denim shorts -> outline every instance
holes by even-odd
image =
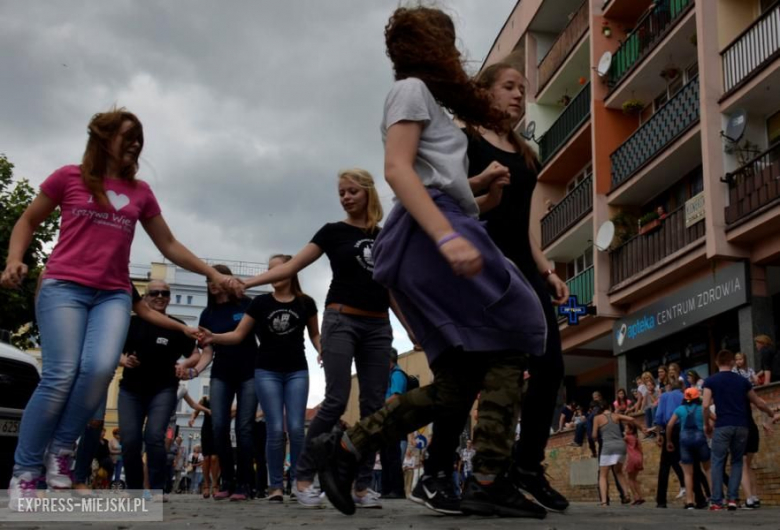
[[[701,462],[709,462],[711,457],[710,449],[707,443],[707,439],[703,432],[699,431],[689,432],[683,429],[680,434],[680,463],[688,465],[692,464],[696,461]]]

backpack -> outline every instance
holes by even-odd
[[[683,430],[690,431],[697,431],[699,430],[698,426],[696,422],[696,415],[697,409],[695,405],[693,406],[687,405],[685,406],[687,413],[686,418],[683,426]]]

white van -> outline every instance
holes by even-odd
[[[40,368],[32,356],[7,343],[0,342],[0,489],[7,489],[12,471],[22,414],[32,394],[40,381]]]

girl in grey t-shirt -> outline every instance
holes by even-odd
[[[436,444],[454,448],[477,394],[483,391],[483,407],[515,407],[528,355],[543,355],[547,329],[539,298],[518,269],[502,255],[477,219],[479,209],[470,190],[467,172],[467,139],[446,113],[445,108],[465,123],[495,129],[506,126],[506,115],[493,108],[487,93],[479,90],[463,69],[452,20],[438,8],[397,8],[385,29],[387,53],[393,63],[396,80],[386,100],[381,130],[385,145],[385,175],[398,200],[374,246],[374,279],[388,287],[428,358],[435,379],[432,384],[401,395],[386,408],[367,417],[344,434],[333,433],[327,442],[319,438],[318,449],[322,453],[321,483],[333,505],[345,513],[353,513],[355,504],[349,496],[348,452],[365,454],[430,422],[436,416],[437,426]],[[499,493],[512,490],[511,479],[501,472],[508,468],[515,424],[515,415],[482,414],[474,432],[473,478],[467,482],[461,503],[450,484],[436,476],[452,477],[451,451],[443,451],[447,458],[426,460],[423,479],[424,504],[443,513],[460,513],[461,507],[473,513],[492,513],[543,518],[546,510],[520,496],[504,497]],[[495,499],[491,507],[484,498]]]

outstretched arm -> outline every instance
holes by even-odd
[[[232,291],[238,293],[243,291],[239,280],[231,276],[221,274],[196,256],[192,252],[176,239],[162,216],[158,215],[141,222],[143,226],[155,245],[164,256],[180,267],[205,276],[214,283]]]
[[[201,344],[205,346],[210,344],[227,345],[233,345],[238,344],[245,339],[247,335],[251,332],[254,326],[255,322],[254,318],[245,313],[235,330],[226,333],[218,334],[214,334],[206,328],[200,327],[199,330],[203,337]]]
[[[303,269],[321,257],[323,253],[322,249],[317,245],[310,242],[290,260],[263,273],[244,281],[244,285],[248,288],[272,283],[290,278]]]
[[[322,356],[321,339],[319,325],[318,320],[318,316],[315,314],[308,319],[307,324],[307,328],[310,340],[312,344],[315,348],[318,353],[318,362],[321,366],[322,362]]]

